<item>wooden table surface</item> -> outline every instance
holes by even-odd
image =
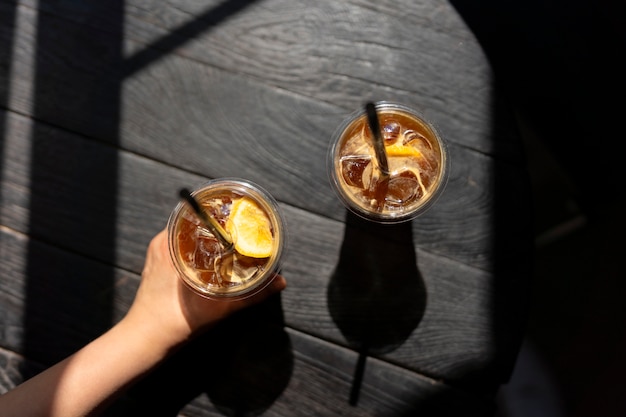
[[[0,1],[0,217],[0,393],[85,345],[121,318],[131,303],[139,281],[147,243],[165,224],[181,186],[194,187],[214,177],[244,177],[261,185],[276,197],[286,217],[289,243],[282,270],[289,287],[279,296],[238,316],[191,344],[112,407],[109,415],[249,416],[337,416],[492,415],[496,388],[508,379],[524,329],[531,259],[529,191],[522,150],[511,113],[499,91],[485,55],[459,14],[444,0],[371,0],[333,1],[275,0],[63,1]],[[452,170],[445,193],[427,213],[409,223],[380,227],[349,216],[329,186],[325,159],[331,133],[343,118],[369,100],[392,100],[415,107],[434,122],[448,143]]]

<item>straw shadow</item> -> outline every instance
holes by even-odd
[[[176,416],[188,403],[199,395],[206,394],[218,411],[227,416],[257,416],[266,411],[281,394],[289,382],[293,368],[293,354],[289,337],[285,331],[280,294],[276,294],[264,302],[240,312],[226,320],[188,345],[184,347],[147,378],[139,382],[126,396],[111,407],[106,414],[111,416],[130,415]]]
[[[400,346],[420,323],[426,306],[426,289],[421,275],[418,269],[410,222],[392,225],[384,225],[364,220],[347,211],[345,232],[339,261],[329,283],[327,291],[328,304],[331,316],[350,345],[360,353],[359,361],[356,368],[350,402],[354,404],[358,401],[358,391],[367,355],[390,352]]]

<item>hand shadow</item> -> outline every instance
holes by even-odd
[[[350,401],[353,405],[357,401],[358,393],[367,355],[388,353],[399,347],[419,324],[423,316],[426,304],[426,292],[424,282],[418,269],[413,241],[411,222],[395,224],[381,224],[365,220],[347,211],[344,238],[338,263],[329,283],[327,291],[328,305],[331,316],[351,347],[357,350],[360,354],[355,373]]]
[[[284,320],[280,302],[270,303],[279,300],[279,294],[257,306],[248,309],[233,317],[230,324],[226,323],[218,330],[217,338],[230,341],[218,348],[214,363],[211,367],[214,377],[207,380],[206,392],[215,407],[225,415],[239,417],[259,416],[267,410],[286,388],[293,370],[293,353],[289,337],[284,328]]]
[[[238,312],[178,351],[161,366],[131,389],[128,395],[108,410],[106,415],[124,416],[129,415],[176,416],[182,408],[199,395],[205,393],[219,412],[227,416],[258,416],[268,409],[287,386],[293,370],[293,355],[289,337],[285,331],[280,294],[275,294],[263,302]]]

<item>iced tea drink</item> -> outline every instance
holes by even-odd
[[[445,145],[435,128],[416,112],[408,107],[396,103],[380,102],[375,105],[383,140],[388,166],[389,175],[382,175],[375,153],[372,133],[369,127],[365,111],[356,112],[343,123],[335,133],[332,140],[328,159],[331,181],[337,193],[346,206],[355,213],[370,220],[393,223],[412,219],[427,209],[441,192],[445,185],[447,173],[447,154]]]
[[[231,249],[225,248],[187,203],[182,200],[171,213],[168,223],[169,245],[171,258],[182,280],[193,290],[206,298],[235,300],[243,298],[257,293],[270,283],[279,268],[281,256],[285,245],[285,226],[277,204],[270,194],[252,182],[238,179],[219,179],[209,182],[191,194],[208,215],[217,221],[232,239],[233,245]]]

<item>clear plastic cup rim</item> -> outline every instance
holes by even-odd
[[[332,187],[334,191],[346,208],[355,214],[365,219],[382,223],[399,223],[411,220],[427,211],[438,199],[446,187],[449,174],[449,168],[450,162],[446,143],[433,123],[416,110],[403,104],[389,101],[379,101],[375,103],[376,111],[392,110],[406,113],[420,120],[432,132],[438,143],[441,154],[441,165],[440,178],[436,188],[430,194],[427,199],[410,211],[385,213],[368,210],[360,205],[357,200],[350,195],[342,188],[335,165],[335,156],[339,149],[343,132],[355,121],[359,118],[365,116],[365,109],[358,109],[346,117],[333,133],[327,156],[327,169]]]
[[[277,202],[270,193],[254,182],[244,179],[232,177],[214,179],[203,183],[194,189],[191,193],[194,197],[216,190],[222,189],[235,192],[242,195],[250,197],[262,206],[269,216],[274,230],[275,241],[272,255],[266,269],[262,275],[249,284],[243,285],[239,288],[217,290],[200,284],[186,273],[187,267],[181,266],[177,255],[178,245],[175,231],[177,226],[180,213],[186,207],[186,203],[181,201],[176,205],[169,216],[167,225],[168,235],[168,244],[170,257],[180,279],[192,290],[199,295],[209,299],[234,301],[252,296],[260,292],[271,283],[275,275],[279,273],[286,245],[286,226],[282,212]]]

